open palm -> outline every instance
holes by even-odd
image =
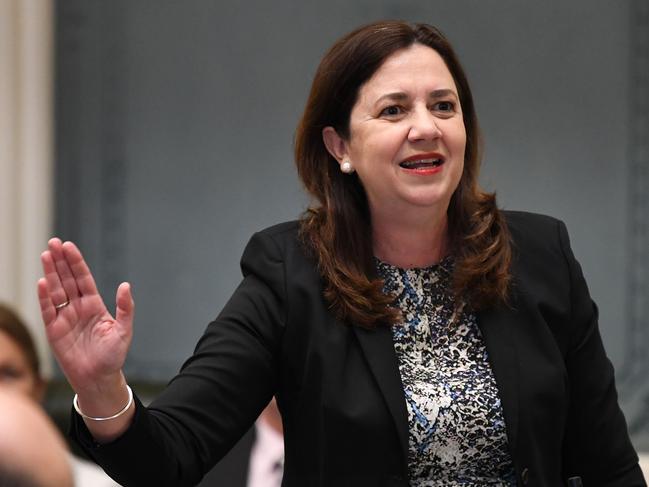
[[[102,382],[107,381],[121,372],[131,342],[134,306],[129,285],[123,282],[117,290],[115,318],[111,315],[98,292],[94,279],[79,249],[71,242],[62,243],[57,237],[48,241],[48,249],[41,256],[44,274],[38,283],[38,295],[47,338],[55,356],[71,385],[76,391],[101,387]]]

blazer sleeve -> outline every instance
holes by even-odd
[[[565,361],[570,383],[571,396],[564,446],[564,472],[566,477],[581,475],[584,486],[619,487],[635,487],[646,486],[635,452],[628,435],[626,422],[618,404],[613,367],[606,355],[598,328],[598,310],[590,295],[580,267],[571,250],[566,226],[559,221],[559,234],[560,244],[569,269],[572,332]]]
[[[194,486],[218,460],[223,457],[249,428],[275,392],[277,380],[277,357],[283,333],[285,316],[285,271],[280,249],[269,234],[259,233],[254,235],[244,251],[241,264],[244,278],[218,317],[210,323],[192,355],[158,398],[147,409],[136,397],[136,411],[132,425],[121,437],[108,444],[96,444],[79,416],[73,410],[71,433],[84,450],[124,487],[147,486]]]

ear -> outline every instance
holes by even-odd
[[[339,164],[349,157],[347,141],[340,136],[333,127],[327,126],[322,131],[322,135],[324,143],[328,151],[339,163]]]

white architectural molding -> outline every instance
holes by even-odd
[[[34,284],[40,274],[39,256],[51,232],[52,224],[53,99],[53,0],[1,0],[0,5],[0,243],[0,301],[10,304],[23,316],[33,332],[43,356],[47,355]],[[50,372],[49,360],[44,360],[45,374]]]

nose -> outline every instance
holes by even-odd
[[[423,140],[432,140],[440,137],[442,134],[439,124],[439,120],[427,109],[416,110],[412,115],[411,121],[412,121],[408,136],[408,139],[412,142]]]

